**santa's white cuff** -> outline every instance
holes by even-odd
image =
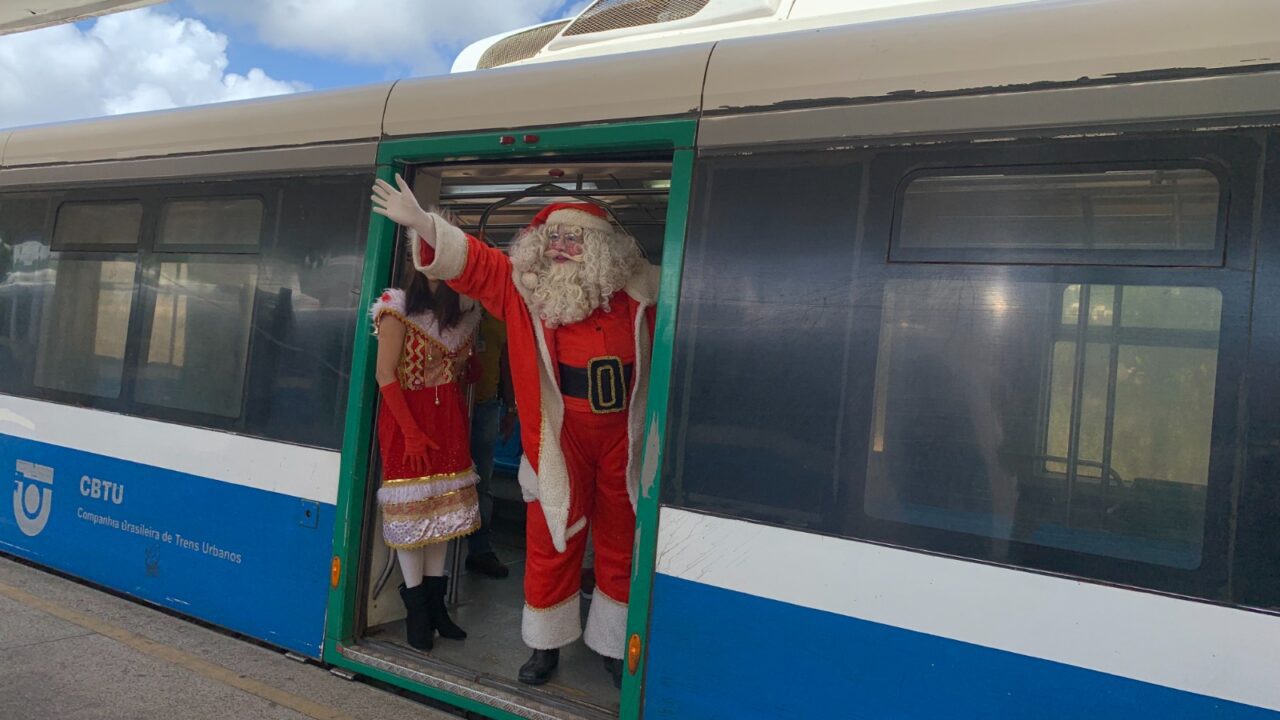
[[[468,243],[465,233],[435,213],[427,213],[429,228],[433,237],[426,237],[427,243],[434,247],[435,256],[432,262],[425,264],[419,254],[418,233],[411,229],[409,233],[413,261],[415,268],[429,277],[445,281],[453,280],[461,275],[466,266]]]
[[[584,640],[587,646],[601,655],[609,658],[620,659],[624,657],[624,653],[628,608],[627,604],[617,602],[605,594],[597,586],[594,591],[590,606],[584,634]]]
[[[575,641],[582,633],[580,614],[580,596],[576,591],[569,599],[551,608],[537,609],[525,604],[522,617],[522,639],[529,648],[547,650],[563,647]]]

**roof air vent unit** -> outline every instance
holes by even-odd
[[[597,0],[594,4],[580,14],[564,32],[565,36],[581,35],[669,22],[691,17],[707,6],[710,0]]]
[[[528,29],[508,36],[496,42],[484,52],[477,64],[476,69],[484,69],[498,67],[530,58],[534,56],[573,21],[565,20]]]

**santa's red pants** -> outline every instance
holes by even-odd
[[[628,432],[626,411],[601,415],[566,409],[561,440],[571,485],[569,528],[586,518],[587,525],[566,539],[566,552],[560,553],[554,548],[541,505],[536,500],[527,505],[525,596],[526,604],[522,629],[525,643],[536,649],[554,649],[573,642],[581,632],[579,601],[582,563],[589,533],[593,542],[596,584],[585,634],[586,644],[607,657],[622,658],[636,516],[626,486]]]

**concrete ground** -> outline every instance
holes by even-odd
[[[136,603],[0,557],[0,720],[220,720],[228,717],[237,720],[356,720],[456,720],[457,715],[361,681],[346,681],[313,664],[298,663],[273,650],[223,634]]]

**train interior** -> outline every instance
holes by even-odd
[[[429,654],[414,650],[405,642],[404,609],[397,591],[402,581],[394,556],[382,542],[372,482],[366,502],[366,546],[363,621],[365,646],[377,649],[380,658],[428,684],[463,686],[492,702],[506,702],[539,708],[553,716],[614,717],[619,710],[619,697],[598,655],[579,640],[562,651],[559,666],[550,683],[536,688],[517,683],[517,672],[531,652],[521,640],[525,508],[516,478],[520,454],[518,429],[508,440],[498,437],[490,492],[493,499],[491,538],[496,552],[511,574],[498,580],[466,570],[467,540],[451,542],[449,563],[451,614],[469,636],[462,642],[438,638]],[[413,186],[423,206],[436,205],[451,214],[463,230],[504,249],[541,208],[552,202],[592,202],[606,207],[616,222],[636,239],[649,263],[660,264],[672,167],[668,157],[624,156],[581,162],[544,160],[517,164],[464,164],[416,168]],[[584,571],[582,616],[585,623],[591,589],[589,549]],[[374,467],[369,477],[380,477],[379,468]]]

